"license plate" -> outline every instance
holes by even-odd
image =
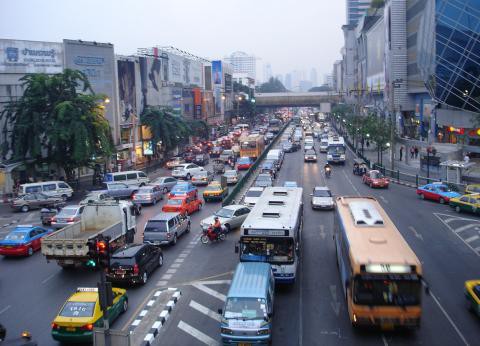
[[[72,260],[65,260],[64,263],[69,265],[74,264],[74,261]]]
[[[381,325],[381,329],[386,330],[393,330],[394,328],[394,324],[392,323],[382,323]]]
[[[66,327],[66,331],[73,332],[77,331],[76,330],[76,328],[74,327]]]
[[[251,343],[239,343],[238,346],[251,346]]]
[[[125,274],[125,270],[116,270],[116,274]]]

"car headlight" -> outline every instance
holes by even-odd
[[[229,335],[233,334],[233,331],[232,330],[228,328],[223,328],[222,326],[221,330],[221,334],[231,334]]]
[[[270,334],[270,330],[268,329],[261,329],[257,331],[257,335],[266,335]]]
[[[345,155],[341,155],[340,157],[341,159],[345,159]]]

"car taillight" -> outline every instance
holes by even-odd
[[[137,197],[135,193],[132,197],[133,200],[137,199]]]
[[[93,329],[93,324],[87,324],[85,325],[80,327],[79,329],[82,330],[92,331]]]
[[[52,322],[51,324],[51,328],[54,329],[59,329],[60,328],[58,324]]]
[[[134,274],[138,274],[139,273],[139,269],[138,264],[135,264],[133,267],[133,272]]]
[[[70,218],[69,219],[68,217],[67,222],[73,222],[76,220],[72,217]]]
[[[56,222],[57,220],[57,218],[56,217],[52,217],[51,220],[52,222]]]

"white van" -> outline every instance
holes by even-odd
[[[132,185],[143,186],[149,183],[150,181],[146,174],[141,171],[123,171],[121,172],[106,173],[104,177],[104,183],[116,182],[120,182],[128,185]]]
[[[267,154],[266,159],[269,160],[275,160],[277,163],[277,169],[279,170],[283,162],[283,151],[279,149],[271,149]]]
[[[320,152],[327,152],[328,146],[328,140],[327,138],[323,138],[322,140],[321,138],[320,147]]]
[[[71,197],[73,193],[73,189],[69,185],[63,181],[48,181],[44,182],[28,183],[20,185],[18,195],[24,195],[32,193],[42,193],[48,195],[48,196],[61,197],[66,200],[66,199]]]

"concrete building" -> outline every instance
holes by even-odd
[[[285,76],[285,82],[284,86],[287,88],[285,89],[292,90],[292,77],[291,73],[287,73]]]
[[[355,25],[343,25],[342,28],[344,35],[345,46],[342,49],[342,56],[343,66],[342,71],[343,87],[346,93],[345,96],[347,102],[354,102],[354,94],[357,87],[355,84],[356,78],[356,42]]]
[[[347,25],[356,25],[361,18],[366,12],[370,7],[371,3],[371,0],[347,0],[346,3],[346,11]]]
[[[236,51],[229,56],[224,58],[225,62],[230,64],[233,68],[233,73],[246,73],[250,78],[256,79],[256,57],[240,51]]]
[[[338,60],[334,63],[333,72],[333,90],[337,92],[343,92],[343,88],[342,69],[342,60]]]

